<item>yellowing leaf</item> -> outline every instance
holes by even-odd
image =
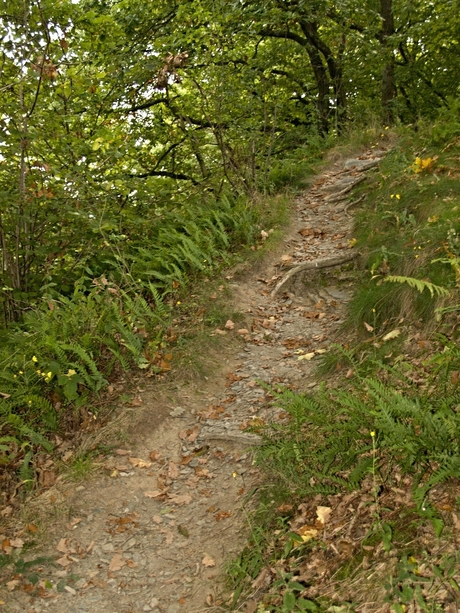
[[[311,352],[306,354],[298,356],[298,360],[309,360],[314,359],[312,358],[316,356],[315,352]]]
[[[382,339],[383,343],[384,342],[397,338],[400,334],[401,333],[399,329],[396,329],[386,334]]]
[[[317,536],[319,532],[317,528],[313,526],[309,525],[305,525],[297,530],[296,531],[298,535],[302,538],[303,542],[307,542],[311,540]]]
[[[319,522],[320,522],[324,525],[327,523],[332,512],[332,508],[323,506],[318,506],[316,510],[316,514]]]

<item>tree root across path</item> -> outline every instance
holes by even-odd
[[[359,254],[358,252],[353,252],[342,256],[320,259],[303,263],[296,266],[286,273],[276,286],[272,292],[270,297],[275,297],[285,286],[289,280],[300,273],[310,270],[322,269],[342,265],[351,261],[357,258]]]

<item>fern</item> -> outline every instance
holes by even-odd
[[[383,280],[384,282],[388,282],[406,284],[415,289],[421,294],[427,288],[433,298],[435,294],[438,296],[449,296],[450,292],[444,287],[436,285],[427,281],[422,280],[411,277],[391,275],[387,275]]]

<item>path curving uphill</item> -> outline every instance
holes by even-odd
[[[245,322],[215,333],[239,336],[243,340],[222,359],[227,363],[222,373],[199,389],[183,388],[161,395],[154,389],[139,390],[143,403],[153,412],[167,408],[165,420],[151,428],[148,421],[137,429],[138,437],[107,460],[108,473],[73,489],[62,484],[52,494],[46,493],[34,504],[70,508],[70,520],[56,523],[55,533],[48,533],[49,549],[40,554],[54,559],[36,567],[36,581],[32,585],[25,574],[15,576],[1,590],[2,611],[10,613],[195,613],[222,610],[219,583],[225,563],[240,551],[248,534],[242,505],[261,477],[254,466],[252,448],[260,444],[260,437],[243,431],[247,426],[285,418],[273,405],[262,382],[304,389],[317,385],[312,376],[316,356],[324,353],[344,319],[346,303],[351,298],[352,271],[356,255],[351,238],[353,190],[378,164],[385,152],[372,150],[338,163],[318,177],[313,186],[296,200],[296,216],[285,239],[282,253],[267,262],[264,273],[234,284],[234,307],[245,314]]]

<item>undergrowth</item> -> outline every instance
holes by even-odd
[[[382,162],[354,192],[353,198],[363,197],[355,216],[354,235],[363,262],[343,332],[349,337],[343,344],[332,346],[323,357],[317,376],[324,381],[316,392],[306,394],[286,389],[271,390],[275,403],[289,418],[266,426],[257,460],[268,476],[258,512],[251,518],[251,542],[231,567],[229,576],[234,593],[233,609],[237,609],[245,597],[258,613],[302,611],[395,611],[444,611],[457,602],[460,594],[458,564],[454,534],[458,528],[460,461],[460,396],[459,392],[460,352],[458,344],[460,261],[460,117],[456,105],[442,113],[434,125],[399,128],[397,140]],[[332,512],[332,527],[326,525]]]
[[[148,377],[166,373],[171,369],[171,344],[177,345],[178,360],[183,352],[180,345],[189,332],[186,328],[192,320],[203,328],[221,323],[223,310],[213,311],[213,302],[198,304],[202,298],[189,299],[196,287],[242,259],[241,253],[261,245],[261,228],[280,225],[286,215],[287,200],[279,197],[257,201],[223,194],[219,200],[206,199],[161,214],[144,235],[134,231],[129,241],[107,236],[106,250],[81,263],[71,273],[64,291],[51,274],[42,289],[40,297],[33,299],[17,320],[0,330],[0,471],[4,475],[16,472],[25,492],[35,486],[34,455],[41,450],[51,454],[57,436],[72,436],[90,416],[97,418],[100,394],[123,373],[132,369],[141,369]],[[8,288],[2,288],[3,305],[9,304]]]

